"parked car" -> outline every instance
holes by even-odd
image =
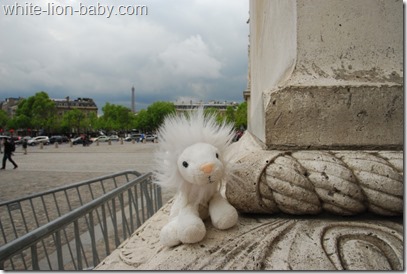
[[[98,136],[100,137],[92,138],[91,139],[92,142],[98,142],[96,141],[103,142],[108,142],[110,138],[107,136]]]
[[[141,134],[132,134],[132,135],[125,138],[124,141],[131,142],[132,140],[136,140],[134,141],[139,142],[140,140]]]
[[[147,143],[149,141],[154,142],[156,142],[154,141],[158,139],[159,138],[155,135],[154,135],[150,134],[152,135],[147,135],[145,136]]]
[[[130,136],[128,136],[124,138],[124,141],[129,142],[130,142],[134,139]]]
[[[27,143],[29,145],[34,146],[39,144],[42,143],[45,145],[48,145],[50,143],[49,138],[48,136],[36,136],[38,137],[33,137],[33,138],[28,140]]]
[[[119,141],[119,139],[118,135],[112,135],[108,137],[110,138],[109,139],[112,141]]]
[[[33,138],[29,136],[25,136],[23,137],[19,140],[19,144],[23,144],[24,141],[27,142],[28,145],[28,140],[32,139]]]
[[[25,136],[21,138],[21,142],[25,141],[24,140],[28,142],[28,140],[29,140],[33,138],[29,136]]]
[[[51,136],[49,139],[50,143],[53,144],[56,142],[60,144],[66,142],[70,141],[69,140],[66,136],[54,135],[56,136]]]
[[[84,143],[84,139],[81,135],[80,137],[72,138],[71,140],[73,145],[82,144]],[[92,139],[87,139],[87,143],[84,145],[88,145],[92,144],[93,140],[92,142]]]
[[[83,138],[81,137],[75,137],[77,138],[72,138],[71,141],[73,145],[82,144],[83,142]]]

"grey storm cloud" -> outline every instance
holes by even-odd
[[[130,90],[134,84],[136,91],[136,98],[140,104],[147,105],[158,100],[176,100],[180,98],[191,98],[199,100],[217,100],[242,101],[242,91],[246,88],[247,81],[248,9],[248,0],[181,0],[97,1],[113,10],[109,19],[104,15],[62,15],[32,14],[20,15],[24,8],[28,11],[30,5],[39,5],[44,10],[51,6],[56,7],[77,9],[82,6],[89,7],[97,2],[81,0],[57,0],[49,1],[23,0],[2,0],[0,4],[0,36],[0,99],[19,96],[28,97],[41,90],[46,91],[52,98],[77,97],[94,97],[100,109],[107,102],[129,106]],[[146,7],[144,15],[114,15],[114,11],[118,11],[119,6],[135,8],[137,5]],[[6,9],[20,5],[19,15],[5,15]]]

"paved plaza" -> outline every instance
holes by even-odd
[[[61,186],[78,182],[126,170],[135,170],[142,173],[153,171],[154,166],[153,155],[154,150],[158,145],[155,143],[144,143],[118,142],[112,142],[110,146],[108,143],[91,144],[88,148],[81,145],[73,145],[72,148],[69,144],[53,145],[43,146],[28,147],[28,152],[25,156],[21,146],[17,146],[13,159],[18,164],[18,168],[14,170],[12,164],[7,161],[6,170],[0,170],[0,185],[2,189],[0,192],[0,202],[6,201],[22,197],[27,195],[44,191]],[[165,192],[163,194],[163,202],[167,201],[174,194]]]

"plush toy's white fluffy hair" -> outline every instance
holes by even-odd
[[[167,116],[164,121],[158,132],[158,148],[155,154],[155,159],[157,166],[157,170],[155,171],[156,183],[164,187],[181,189],[185,181],[178,170],[177,161],[184,149],[196,143],[207,143],[212,145],[218,149],[221,156],[225,153],[233,138],[233,125],[225,122],[220,125],[216,122],[216,116],[209,114],[205,114],[202,107],[192,111],[186,115],[180,114]],[[223,158],[223,163],[226,171],[228,168],[228,161]]]

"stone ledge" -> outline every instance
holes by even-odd
[[[403,86],[395,84],[355,85],[345,83],[341,85],[289,85],[283,86],[271,91],[266,92],[265,109],[265,143],[268,150],[277,149],[325,149],[403,149]]]
[[[404,269],[403,260],[403,233],[402,220],[397,218],[378,218],[365,215],[357,219],[343,217],[335,219],[330,216],[306,217],[296,217],[284,215],[279,215],[272,217],[261,215],[250,215],[240,214],[238,224],[229,230],[221,231],[214,228],[209,221],[205,222],[207,229],[207,235],[201,243],[180,245],[172,248],[164,247],[159,243],[159,236],[160,230],[167,220],[171,203],[166,205],[133,234],[128,240],[124,242],[109,256],[98,265],[94,270],[400,270]]]
[[[162,246],[159,240],[160,230],[168,221],[172,200],[168,203],[138,229],[109,256],[98,265],[94,270],[400,270],[404,269],[403,252],[403,216],[380,216],[385,215],[402,214],[403,194],[402,176],[403,172],[403,152],[381,152],[379,160],[369,153],[356,151],[347,153],[343,151],[336,152],[338,157],[348,165],[363,165],[363,161],[369,162],[375,173],[386,172],[384,180],[391,179],[396,183],[387,191],[394,196],[388,202],[387,212],[378,211],[376,215],[365,213],[365,207],[355,216],[340,216],[350,214],[339,207],[339,212],[327,201],[327,206],[323,206],[315,212],[308,212],[306,206],[290,207],[285,198],[275,203],[285,206],[275,209],[272,202],[265,201],[271,196],[267,189],[254,187],[250,177],[257,178],[274,163],[279,164],[278,158],[284,162],[292,156],[303,166],[307,166],[302,161],[309,158],[309,153],[314,153],[323,160],[327,160],[326,155],[320,151],[312,152],[308,151],[289,154],[285,151],[264,151],[254,136],[248,133],[230,147],[230,156],[237,164],[235,170],[245,172],[249,177],[237,175],[228,178],[227,188],[223,190],[231,203],[243,201],[244,205],[233,203],[239,210],[239,220],[236,226],[227,230],[219,230],[213,227],[209,220],[205,221],[207,232],[205,237],[201,242],[194,244],[185,244],[170,248]],[[336,177],[329,172],[338,172],[340,176],[353,175],[342,169],[340,160],[328,159],[323,175]],[[343,181],[333,189],[332,196],[338,195],[346,202],[341,204],[347,206],[346,195],[335,192],[335,188],[340,192]],[[238,162],[244,161],[248,155],[254,155],[257,160],[249,161],[250,167],[241,167]],[[241,185],[236,185],[229,181],[237,176],[241,176],[239,181],[249,186],[249,190]],[[353,191],[351,186],[345,185],[344,191],[350,190],[348,194],[361,194]],[[237,190],[236,199],[230,195],[230,189]],[[308,177],[312,178],[312,167],[319,167],[310,165]],[[273,215],[257,214],[252,212],[273,213]],[[283,174],[287,175],[294,174],[286,170]],[[300,196],[298,200],[303,200],[308,195]],[[302,212],[289,212],[293,208]],[[281,212],[304,215],[287,215]],[[300,168],[295,162],[291,167]],[[377,194],[372,193],[373,202]],[[293,183],[299,177],[293,176]],[[288,186],[289,194],[294,192]],[[368,205],[364,200],[360,205]],[[353,153],[360,156],[352,158]],[[378,183],[380,187],[387,185]],[[326,197],[330,197],[328,189]],[[321,191],[327,190],[322,187]]]

